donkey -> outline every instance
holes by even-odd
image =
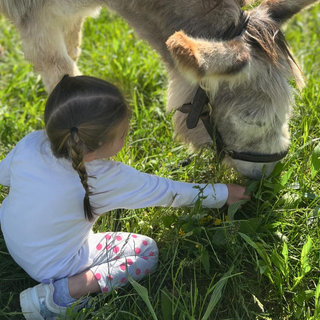
[[[146,40],[157,50],[168,69],[169,81],[167,111],[174,111],[175,131],[182,141],[192,145],[195,149],[205,145],[214,145],[224,162],[234,168],[242,175],[255,179],[270,174],[276,162],[286,155],[290,141],[288,123],[294,99],[294,90],[287,82],[293,78],[300,90],[304,83],[302,74],[289,49],[280,28],[282,24],[305,7],[319,0],[266,0],[257,7],[244,12],[241,8],[251,0],[47,0],[0,0],[0,11],[12,21],[20,33],[26,58],[33,63],[35,71],[40,73],[47,90],[51,91],[65,73],[73,76],[81,74],[76,63],[80,54],[81,32],[82,24],[85,17],[98,15],[100,7],[104,6],[115,11],[127,21],[140,37]]]

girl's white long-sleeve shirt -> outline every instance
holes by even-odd
[[[38,281],[51,278],[58,279],[78,273],[88,268],[92,262],[90,251],[90,237],[94,222],[90,222],[84,218],[83,201],[85,193],[77,173],[68,160],[54,158],[44,131],[36,131],[24,137],[0,164],[0,184],[10,187],[9,193],[0,207],[0,215],[1,227],[8,250],[16,262],[33,278]],[[120,162],[105,160],[95,160],[85,165],[89,176],[93,176],[88,181],[94,194],[90,198],[91,203],[98,215],[120,208],[129,209],[158,206],[192,206],[199,195],[199,186],[203,191],[202,196],[206,196],[202,203],[204,207],[219,208],[225,204],[228,196],[227,186],[223,184],[195,184],[175,181],[140,172]]]

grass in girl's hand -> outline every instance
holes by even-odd
[[[320,49],[319,44],[320,22],[320,10],[319,5],[296,16],[285,28],[286,37],[306,76],[307,86],[297,100],[293,118],[290,123],[292,141],[289,154],[283,162],[277,166],[272,176],[260,181],[245,181],[216,161],[210,150],[204,149],[194,154],[174,139],[171,115],[165,113],[165,89],[167,80],[165,70],[156,53],[144,42],[138,39],[121,19],[104,11],[97,20],[89,19],[85,23],[82,55],[78,64],[83,73],[103,78],[120,87],[133,108],[133,118],[126,148],[118,155],[117,159],[140,170],[183,181],[240,183],[247,184],[253,199],[236,212],[235,208],[215,210],[203,209],[199,200],[195,207],[182,209],[158,208],[112,212],[100,218],[96,226],[96,231],[114,230],[118,228],[124,231],[141,233],[152,237],[157,241],[160,249],[160,263],[157,272],[140,283],[120,289],[111,296],[101,300],[96,298],[92,307],[77,314],[70,314],[69,319],[89,318],[94,319],[284,319],[320,319],[319,247],[320,243],[319,230],[320,200],[319,193],[320,146],[319,117],[320,99]],[[32,66],[24,60],[17,32],[5,19],[0,18],[0,39],[5,51],[0,60],[1,67],[0,90],[0,159],[4,157],[20,139],[28,133],[43,127],[43,114],[46,94],[40,78],[32,70]],[[22,319],[19,303],[19,293],[26,288],[36,284],[15,263],[8,254],[1,234],[0,244],[0,319]],[[190,165],[182,167],[177,164],[188,158],[192,159]],[[0,187],[0,202],[9,190]]]

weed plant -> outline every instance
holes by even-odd
[[[166,71],[157,54],[143,41],[138,39],[131,29],[119,17],[104,10],[97,19],[90,18],[85,22],[81,57],[78,64],[83,73],[105,79],[120,87],[133,109],[131,129],[125,148],[117,155],[116,159],[145,172],[181,181],[210,183],[217,182],[246,184],[252,195],[252,201],[239,208],[239,204],[217,210],[203,209],[200,197],[194,208],[150,208],[138,210],[120,210],[109,212],[98,220],[94,231],[120,230],[145,234],[157,240],[160,251],[160,260],[157,272],[138,284],[132,280],[132,284],[107,297],[95,297],[93,307],[77,314],[70,312],[68,319],[100,319],[124,320],[145,319],[181,320],[202,319],[230,320],[271,319],[320,319],[319,227],[320,203],[319,191],[320,147],[320,94],[319,90],[320,80],[320,7],[316,6],[299,14],[284,27],[286,37],[306,77],[306,88],[296,98],[296,105],[290,124],[292,140],[288,156],[276,168],[271,176],[257,181],[247,181],[219,163],[209,147],[194,153],[175,139],[171,115],[165,112],[167,79]],[[43,112],[47,96],[40,78],[24,58],[19,37],[13,26],[6,19],[0,18],[0,39],[3,49],[0,61],[0,159],[4,158],[19,140],[30,132],[43,128]],[[3,238],[0,233],[0,319],[22,319],[19,303],[19,292],[36,284],[13,260],[8,253]],[[8,189],[0,186],[0,203],[6,197]],[[188,166],[179,165],[186,159],[192,159]]]

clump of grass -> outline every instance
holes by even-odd
[[[157,240],[160,251],[160,259],[158,271],[141,282],[118,290],[108,297],[102,298],[96,297],[93,307],[77,314],[69,313],[69,319],[78,319],[81,313],[84,319],[204,319],[320,319],[319,297],[320,293],[319,274],[319,154],[319,112],[320,102],[319,53],[320,10],[318,5],[294,17],[285,29],[286,36],[306,76],[307,86],[301,96],[297,96],[294,116],[290,123],[292,141],[289,154],[269,178],[258,181],[245,181],[231,170],[222,166],[207,148],[193,154],[184,146],[174,139],[171,115],[165,113],[165,88],[167,83],[166,72],[157,54],[145,43],[137,38],[130,28],[118,17],[104,10],[98,19],[87,19],[84,28],[83,52],[78,64],[83,73],[107,79],[120,87],[133,108],[133,117],[127,146],[116,159],[143,171],[178,180],[209,183],[214,182],[233,182],[246,184],[253,198],[239,210],[235,207],[213,210],[202,208],[200,196],[195,208],[150,208],[138,210],[123,210],[113,211],[100,218],[95,227],[95,231],[120,230],[145,234]],[[42,115],[46,96],[41,80],[23,58],[19,38],[13,27],[1,17],[0,39],[6,54],[1,58],[0,99],[0,158],[4,157],[24,135],[43,127]],[[22,319],[18,298],[21,291],[36,284],[13,260],[8,253],[2,235],[0,239],[0,319]],[[188,158],[192,159],[190,165],[181,168],[178,163]],[[0,186],[0,202],[4,199],[8,190]]]

